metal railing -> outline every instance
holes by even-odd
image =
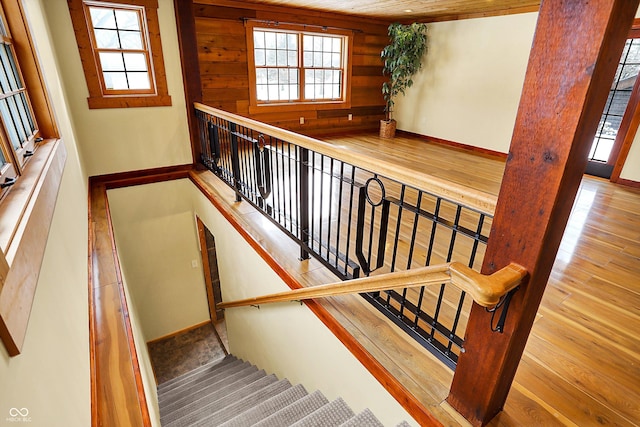
[[[495,201],[491,196],[414,172],[398,170],[391,162],[363,158],[325,143],[196,103],[201,146],[201,162],[236,191],[236,200],[246,200],[268,218],[300,246],[300,259],[314,257],[343,280],[456,261],[476,269],[480,267],[488,238]],[[435,289],[424,287],[366,293],[362,296],[450,367],[454,368],[462,348],[467,318],[472,302],[462,290],[443,284]]]

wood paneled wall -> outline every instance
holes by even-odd
[[[387,23],[332,14],[306,11],[223,0],[196,0],[193,7],[202,90],[202,103],[308,135],[378,128],[380,119],[384,118],[384,101],[381,94],[381,87],[384,80],[380,52],[387,43]],[[247,57],[248,53],[243,18],[353,29],[354,33],[352,56],[351,108],[274,112],[249,114],[249,83]],[[300,124],[300,117],[304,117],[304,124]],[[352,114],[352,121],[348,120],[348,114]]]

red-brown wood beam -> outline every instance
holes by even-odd
[[[512,262],[522,265],[530,272],[529,282],[513,296],[503,333],[490,332],[490,314],[474,303],[466,331],[465,352],[461,354],[447,401],[474,425],[483,425],[490,421],[503,407],[541,300],[586,163],[588,154],[626,38],[638,6],[638,0],[546,0],[542,2],[506,167],[482,272],[488,275]]]
[[[202,102],[202,90],[200,74],[200,69],[198,57],[194,13],[192,0],[174,0],[174,5],[178,35],[178,39],[181,56],[182,71],[184,84],[186,108],[192,148],[193,163],[197,165],[200,160],[200,155],[201,151],[198,132],[198,123],[195,115],[194,102]]]

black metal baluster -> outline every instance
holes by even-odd
[[[346,258],[344,274],[346,277],[348,274],[348,268],[350,259],[351,229],[352,229],[351,225],[353,216],[354,192],[355,188],[355,178],[356,168],[353,166],[351,166],[351,173],[349,187],[349,205],[347,218],[348,224],[346,239],[346,247],[345,252]],[[353,277],[358,277],[355,273]]]
[[[232,166],[234,182],[234,185],[236,193],[236,202],[240,202],[242,200],[241,196],[240,173],[240,166],[238,150],[238,142],[236,134],[235,136],[236,123],[230,123],[229,127],[231,131],[230,133],[231,143]]]
[[[300,160],[298,164],[299,166],[299,179],[300,183],[298,195],[299,197],[299,221],[301,245],[300,254],[300,259],[302,260],[310,258],[310,253],[304,248],[309,246],[310,241],[309,224],[309,150],[303,147],[299,147]]]

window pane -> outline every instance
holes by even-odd
[[[313,39],[313,50],[319,52],[323,51],[322,50],[323,42],[323,37],[318,36],[314,36]]]
[[[287,51],[279,50],[277,52],[277,65],[280,66],[287,66],[288,60],[287,55]]]
[[[340,53],[341,51],[341,44],[342,46],[341,39],[339,38],[333,38],[333,47],[332,51],[335,52]]]
[[[104,72],[103,75],[104,75],[105,85],[107,89],[116,90],[121,90],[128,89],[128,86],[125,72]]]
[[[277,65],[276,58],[276,50],[266,50],[266,65],[269,66],[273,66]]]
[[[287,47],[289,50],[293,50],[297,51],[298,38],[296,34],[289,34],[287,35],[288,41]]]
[[[15,127],[19,137],[19,144],[20,146],[26,141],[28,136],[25,131],[21,123],[21,118],[20,118],[18,109],[14,96],[7,99],[13,123]]]
[[[276,33],[276,43],[277,49],[287,50],[287,34],[283,33]]]
[[[330,68],[332,63],[332,54],[330,53],[323,53],[322,58],[323,56],[322,65],[323,67]]]
[[[0,63],[0,86],[2,90],[3,93],[7,93],[12,91],[11,90],[8,79],[8,75],[3,66]]]
[[[331,65],[329,66],[336,68],[340,68],[341,66],[341,55],[338,53],[334,53],[332,54],[331,55]]]
[[[322,53],[320,52],[314,52],[313,57],[313,66],[316,67],[321,67],[322,65]]]
[[[260,84],[258,85],[257,86],[257,99],[263,101],[269,100],[268,99],[268,94],[267,85],[265,84]]]
[[[271,100],[277,100],[278,98],[278,85],[269,85],[268,88],[268,99]]]
[[[115,49],[119,49],[120,47],[118,36],[118,31],[114,30],[110,30],[96,29],[94,32],[96,40],[96,44],[98,48]]]
[[[299,99],[298,86],[299,85],[290,85],[290,98],[291,100],[295,100]]]
[[[265,51],[261,49],[256,49],[255,52],[255,65],[258,66],[264,66],[266,65],[265,58]]]
[[[124,71],[125,69],[123,58],[121,53],[101,52],[99,55],[103,71]]]
[[[278,69],[272,68],[271,68],[267,70],[268,82],[268,83],[273,84],[278,82]]]
[[[129,30],[140,31],[139,21],[138,16],[138,12],[129,10],[115,10],[115,16],[118,28],[122,30]]]
[[[123,53],[125,66],[127,71],[147,71],[146,55],[142,53]]]
[[[287,85],[280,85],[279,88],[279,96],[280,94],[279,100],[290,100],[289,93],[289,86]]]
[[[16,85],[16,89],[21,89],[24,87],[21,81],[20,76],[16,63],[15,56],[12,49],[10,45],[5,45],[5,47],[8,57],[11,68],[11,72],[13,73],[13,79]]]
[[[289,74],[288,69],[279,69],[279,71],[278,82],[281,84],[290,82],[289,81]]]
[[[324,37],[323,40],[323,52],[327,53],[331,53],[333,49],[333,39],[328,37]]]
[[[261,31],[254,31],[254,48],[264,48],[265,46],[264,35],[265,33]]]
[[[305,51],[303,57],[303,66],[305,67],[309,67],[313,66],[313,53],[308,51]]]
[[[118,31],[121,45],[121,49],[142,50],[143,46],[140,32],[130,31]]]
[[[2,116],[2,120],[4,124],[13,147],[16,150],[21,148],[20,139],[17,133],[14,121],[9,110],[7,98],[2,100],[0,100],[0,115]]]
[[[289,72],[289,81],[292,83],[298,83],[298,70],[296,69],[290,69]]]
[[[141,90],[146,89],[150,89],[150,81],[149,76],[147,72],[134,72],[132,73],[127,73],[127,76],[130,89],[137,89]]]
[[[9,45],[3,45],[0,51],[0,59],[2,63],[3,73],[5,73],[9,84],[9,90],[6,92],[13,91],[19,89],[14,73],[13,68],[8,56],[11,52]]]
[[[93,27],[95,28],[116,29],[116,23],[114,14],[112,9],[90,7],[90,13]]]
[[[20,122],[23,129],[27,137],[24,139],[27,140],[32,134],[33,129],[31,127],[28,115],[26,109],[25,111],[25,106],[22,101],[22,97],[18,96],[21,94],[17,94],[14,98],[20,115]]]
[[[267,82],[267,70],[262,68],[256,70],[256,83],[259,84],[266,84]]]
[[[291,67],[297,67],[298,65],[298,56],[296,51],[288,51],[288,58],[287,65]]]
[[[314,97],[314,88],[313,84],[305,84],[305,99],[313,99]]]
[[[36,128],[34,120],[32,116],[31,111],[28,106],[28,101],[25,93],[21,93],[20,95],[20,99],[27,113],[28,120],[29,122],[30,128],[32,132],[36,130]]]
[[[265,32],[265,47],[269,49],[275,49],[276,47],[276,34],[272,32]]]

